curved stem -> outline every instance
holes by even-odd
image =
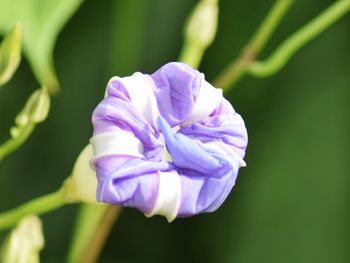
[[[8,228],[14,225],[18,222],[24,217],[28,215],[34,214],[38,215],[43,214],[56,209],[66,204],[64,197],[64,191],[60,189],[60,190],[35,199],[28,202],[6,212],[0,214],[0,230]]]
[[[27,127],[22,128],[20,134],[14,138],[11,138],[1,145],[0,146],[0,161],[6,157],[9,154],[17,149],[25,142],[32,132],[34,128],[34,124],[31,123],[26,126]]]
[[[260,77],[266,77],[274,74],[282,68],[297,51],[334,23],[348,12],[350,11],[350,0],[338,0],[317,17],[296,32],[284,41],[278,49],[264,62],[256,62],[251,64],[248,69],[249,73],[255,76]]]
[[[256,54],[260,53],[267,43],[285,15],[295,0],[278,0],[273,7],[260,26],[251,40],[248,45],[254,52]]]
[[[221,88],[226,89],[235,84],[246,72],[248,66],[255,59],[265,46],[282,19],[288,10],[291,5],[295,0],[277,0],[274,5],[261,24],[255,34],[251,39],[246,46],[242,51],[241,55],[228,66],[218,77],[214,82],[214,85]]]
[[[101,221],[99,231],[96,231],[94,236],[92,236],[91,243],[88,250],[85,251],[84,258],[82,262],[88,263],[92,263],[97,262],[98,258],[100,254],[112,227],[114,223],[117,219],[121,211],[121,208],[117,206],[109,206],[104,216]]]

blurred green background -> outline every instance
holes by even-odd
[[[350,262],[349,156],[350,68],[350,16],[348,15],[301,50],[279,74],[268,79],[243,78],[227,95],[237,111],[244,117],[249,132],[249,142],[246,159],[248,166],[241,170],[236,186],[223,206],[215,213],[177,220],[170,224],[160,217],[148,219],[134,209],[125,209],[110,235],[99,262],[236,262],[240,263],[273,262]],[[0,212],[33,198],[54,191],[69,174],[77,156],[91,135],[91,112],[103,96],[107,80],[114,75],[127,75],[137,71],[151,73],[163,64],[177,59],[182,43],[182,33],[185,20],[196,0],[142,0],[98,1],[86,0],[60,33],[54,52],[55,65],[62,89],[54,99],[48,119],[39,125],[25,145],[0,163]],[[217,38],[206,54],[200,69],[210,81],[238,54],[274,1],[240,0],[220,0],[220,14]],[[8,131],[29,94],[39,87],[26,60],[22,60],[20,67],[11,81],[0,90],[0,142],[8,138]],[[78,205],[63,208],[43,216],[46,246],[42,254],[42,262],[63,262],[67,253]],[[266,58],[282,40],[333,2],[329,0],[296,1],[261,57]]]

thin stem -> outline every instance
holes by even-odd
[[[278,0],[273,7],[265,19],[259,27],[255,34],[251,40],[248,45],[254,52],[256,54],[260,53],[265,46],[280,23],[280,22],[291,6],[295,0]]]
[[[121,209],[120,207],[116,206],[109,206],[101,222],[100,227],[95,233],[91,240],[91,243],[88,250],[85,251],[84,258],[82,262],[89,263],[93,263],[97,262],[98,259],[103,247],[115,221],[116,221],[120,213]]]
[[[35,199],[28,202],[6,212],[0,214],[0,230],[8,228],[14,225],[20,221],[25,216],[33,214],[40,215],[51,211],[57,209],[62,206],[66,203],[64,199],[64,191],[60,189],[60,190]]]
[[[11,153],[17,149],[25,142],[32,132],[34,128],[34,124],[31,123],[27,125],[28,126],[22,128],[20,134],[17,134],[19,135],[13,138],[11,138],[1,145],[0,146],[0,161],[6,157],[7,155]]]
[[[117,219],[121,212],[121,207],[104,205],[88,204],[81,204],[79,214],[75,231],[73,240],[71,245],[67,262],[71,263],[78,262],[95,262],[97,259],[101,251],[112,226]]]
[[[263,21],[254,35],[242,51],[241,55],[228,66],[219,76],[214,82],[215,86],[226,89],[235,84],[246,72],[247,68],[255,59],[265,46],[268,41],[293,2],[295,0],[277,0],[272,8]]]
[[[198,67],[203,57],[205,49],[198,48],[197,46],[192,43],[188,42],[187,42],[184,44],[179,57],[179,61],[185,62],[195,68],[199,68]]]
[[[329,7],[322,13],[300,29],[284,41],[276,51],[264,62],[256,62],[251,64],[248,69],[251,74],[258,77],[266,77],[274,74],[282,68],[296,52],[313,39],[333,24],[348,12],[350,11],[350,0],[338,0],[333,4]]]

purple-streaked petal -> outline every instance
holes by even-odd
[[[183,127],[178,131],[185,135],[189,138],[195,139],[204,142],[208,142],[214,140],[219,140],[228,145],[232,146],[234,151],[242,158],[244,157],[245,151],[247,144],[247,133],[244,122],[240,115],[233,110],[232,106],[228,108],[227,104],[228,102],[224,99],[212,115],[208,117],[199,122],[194,123]]]
[[[98,179],[97,200],[101,202],[109,203],[138,208],[141,211],[148,214],[154,206],[155,201],[158,195],[158,188],[159,180],[157,175],[159,171],[170,171],[173,167],[169,162],[153,162],[147,161],[137,158],[131,158],[127,156],[113,155],[95,160],[94,165]]]
[[[203,175],[213,173],[217,176],[219,175],[217,172],[221,167],[220,161],[207,152],[199,145],[192,140],[188,138],[182,134],[173,133],[168,123],[164,119],[160,117],[158,123],[160,127],[165,139],[166,147],[171,156],[172,160],[174,164],[178,169],[191,170],[195,171],[199,175]]]
[[[172,127],[178,125],[186,120],[193,110],[194,105],[199,93],[201,78],[201,74],[184,63],[174,62],[165,65],[155,72],[151,76],[155,83],[154,90],[157,100],[160,113]]]
[[[156,97],[153,91],[155,89],[153,79],[148,75],[143,74],[139,73],[135,73],[131,76],[122,78],[117,77],[113,77],[109,82],[107,86],[107,94],[112,97],[116,97],[131,103],[137,112],[143,116],[151,126],[155,128],[157,116],[159,116],[159,111],[157,105]]]
[[[134,106],[126,101],[116,97],[107,97],[98,105],[93,114],[94,136],[102,132],[110,132],[118,133],[119,131],[132,133],[136,138],[142,142],[144,151],[143,155],[147,158],[160,160],[163,154],[163,143],[159,140],[159,136],[154,129],[145,119],[141,114],[137,112]]]

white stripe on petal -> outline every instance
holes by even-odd
[[[222,89],[217,89],[214,87],[204,79],[204,74],[201,74],[201,85],[200,89],[199,94],[195,103],[194,108],[192,112],[184,124],[190,124],[197,121],[201,120],[209,116],[215,109],[220,103],[223,97],[222,93],[223,93]]]
[[[121,78],[117,77],[113,77],[109,82],[119,80],[126,88],[132,103],[132,104],[141,115],[154,127],[156,127],[156,120],[159,113],[157,101],[153,89],[153,81],[150,76],[137,72],[130,76]]]
[[[104,156],[119,154],[120,155],[125,155],[138,157],[143,158],[143,145],[140,140],[137,139],[133,134],[125,132],[104,132],[96,135],[91,138],[89,142],[93,145],[94,151],[94,159]]]
[[[166,217],[169,223],[173,221],[176,217],[180,207],[181,197],[181,181],[179,176],[176,171],[163,172],[159,171],[158,174],[159,178],[159,182],[158,195],[154,206],[151,212],[145,215],[148,217],[155,215],[161,215]]]

